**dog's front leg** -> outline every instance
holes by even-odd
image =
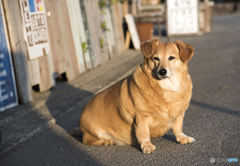
[[[184,111],[183,113],[176,118],[173,124],[172,129],[173,130],[175,137],[176,135],[177,142],[180,142],[182,144],[191,143],[195,142],[195,139],[191,137],[189,137],[182,132],[183,120],[185,113]]]
[[[143,118],[139,116],[137,116],[135,120],[135,130],[136,136],[138,141],[141,146],[141,148],[144,154],[145,153],[149,153],[147,154],[154,153],[155,149],[155,147],[150,141],[149,124],[149,118]]]

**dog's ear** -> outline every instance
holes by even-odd
[[[159,43],[159,40],[158,39],[154,39],[152,40],[143,42],[141,45],[141,49],[142,53],[145,57],[148,57],[152,55],[154,51],[155,46]]]
[[[178,40],[176,41],[175,42],[175,43],[179,50],[179,54],[182,61],[184,62],[188,62],[193,57],[194,51],[194,47],[188,44],[186,44],[186,43],[179,40]]]

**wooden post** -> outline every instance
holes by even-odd
[[[77,14],[75,8],[76,6],[78,6],[73,3],[77,1],[67,1],[66,0],[69,14],[70,25],[73,38],[73,42],[75,49],[77,59],[78,63],[79,70],[82,74],[86,69],[84,59],[82,47],[81,41],[79,27],[78,29],[78,24],[80,24],[77,19]]]
[[[45,7],[46,11],[48,14],[47,18],[48,32],[50,45],[51,51],[50,55],[51,54],[53,69],[53,77],[57,77],[66,71],[65,59],[62,40],[62,35],[59,27],[61,26],[60,22],[58,18],[59,16],[57,10],[57,1],[45,1]]]
[[[132,3],[132,7],[131,14],[134,16],[138,15],[137,14],[137,4],[136,0],[133,0]]]
[[[89,32],[88,36],[90,43],[87,44],[89,44],[89,48],[91,52],[92,62],[93,60],[93,66],[94,68],[101,64],[101,52],[99,40],[100,40],[99,35],[97,29],[100,29],[100,21],[96,15],[96,7],[94,11],[94,4],[88,0],[84,0],[81,2],[83,2],[85,7],[86,17],[88,25]],[[95,0],[94,3],[96,3]]]
[[[124,18],[127,13],[128,15],[128,1],[123,1],[125,2],[121,5],[122,7],[123,16]]]
[[[209,4],[209,0],[204,0],[205,6],[205,22],[204,20],[205,24],[205,28],[204,26],[205,32],[208,32],[206,33],[210,32],[210,19]]]
[[[127,30],[126,34],[125,45],[125,49],[129,49],[130,42],[131,38],[130,36],[130,32]]]
[[[10,40],[11,38],[10,43],[12,51],[13,60],[16,76],[17,87],[18,93],[19,103],[24,104],[33,100],[31,86],[31,82],[29,78],[29,71],[27,55],[27,50],[26,48],[22,26],[22,21],[19,3],[19,0],[3,0],[3,5],[6,17],[6,19]]]

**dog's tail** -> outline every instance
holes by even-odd
[[[76,128],[69,133],[74,137],[81,137],[83,134],[78,126],[77,128]]]

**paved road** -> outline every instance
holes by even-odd
[[[156,148],[155,154],[143,154],[138,146],[134,147],[130,146],[121,147],[117,146],[97,147],[89,146],[81,144],[81,139],[72,137],[68,134],[77,124],[79,115],[82,108],[82,104],[77,105],[74,110],[67,114],[52,127],[38,135],[28,142],[23,146],[18,148],[13,152],[0,160],[0,166],[53,165],[63,166],[70,165],[210,165],[210,158],[236,158],[240,159],[240,76],[240,15],[228,15],[224,16],[215,16],[213,19],[213,27],[211,33],[200,36],[170,38],[173,40],[180,39],[194,46],[195,50],[194,58],[189,63],[189,72],[192,78],[193,84],[193,95],[190,106],[186,113],[183,130],[187,135],[192,136],[197,140],[193,145],[181,145],[177,143],[171,130],[161,138],[156,139],[152,141]],[[236,165],[240,163],[234,163],[218,162],[219,165]],[[137,55],[136,61],[140,61],[142,57]]]

